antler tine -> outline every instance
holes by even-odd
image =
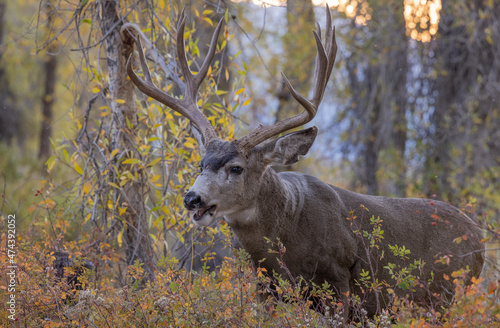
[[[327,17],[327,29],[325,35],[325,47],[321,41],[321,29],[318,24],[316,25],[318,30],[313,32],[315,38],[317,50],[316,61],[314,73],[314,94],[310,100],[306,98],[296,91],[283,72],[282,75],[283,79],[293,97],[305,110],[297,115],[285,119],[277,122],[274,125],[266,127],[260,126],[246,136],[237,141],[246,154],[254,147],[264,141],[283,132],[305,124],[311,121],[315,116],[322,100],[327,83],[334,65],[337,49],[335,37],[335,29],[332,29],[331,16],[328,6],[326,7]]]
[[[177,35],[176,39],[177,45],[177,55],[182,74],[184,78],[186,86],[186,96],[189,88],[191,93],[193,89],[193,75],[189,67],[188,62],[186,55],[185,49],[184,34],[186,18],[185,11],[184,7],[178,19],[177,26]]]
[[[179,19],[178,25],[177,44],[177,52],[182,72],[185,78],[185,82],[187,87],[186,94],[188,94],[188,90],[193,99],[196,94],[207,73],[215,54],[217,42],[224,18],[221,18],[212,36],[208,52],[202,65],[199,71],[196,75],[192,73],[189,67],[185,51],[184,35],[185,23],[186,23],[185,8],[184,8]]]
[[[317,54],[315,66],[314,84],[314,94],[310,102],[316,111],[323,97],[324,92],[328,81],[329,75],[327,77],[329,63],[329,59],[321,41],[320,36],[313,30],[317,46]],[[297,97],[292,94],[296,100]]]
[[[141,65],[144,75],[144,80],[140,79],[135,72],[132,67],[131,55],[128,60],[127,65],[127,71],[133,83],[144,93],[171,108],[190,120],[193,125],[199,130],[203,137],[203,143],[207,144],[212,140],[217,138],[214,128],[197,105],[197,94],[200,86],[206,76],[211,62],[215,54],[216,45],[222,24],[223,18],[219,23],[213,35],[208,53],[203,63],[199,73],[195,75],[190,70],[186,56],[184,40],[184,32],[186,17],[184,8],[181,13],[177,24],[178,28],[177,39],[177,52],[180,68],[185,80],[186,89],[184,98],[180,99],[174,98],[155,86],[150,75],[148,66],[141,45],[140,38],[137,39],[137,44]]]
[[[139,51],[139,56],[141,65],[146,83],[150,84],[150,85],[154,86],[149,70],[146,60],[144,52],[142,50],[143,49],[141,40],[139,35],[137,38],[137,47],[142,51]],[[129,56],[129,60],[130,62],[130,58]]]
[[[333,68],[335,61],[337,51],[337,47],[335,31],[335,27],[334,25],[332,29],[332,20],[328,5],[326,5],[327,11],[327,17],[326,34],[325,38],[326,42],[326,51],[328,55],[329,58],[333,58],[333,60],[329,61],[327,76],[329,77],[333,69]]]

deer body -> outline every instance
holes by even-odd
[[[373,314],[387,304],[387,299],[373,293],[364,294],[359,286],[363,269],[380,283],[393,285],[394,281],[385,266],[392,262],[398,270],[417,260],[422,260],[425,264],[421,272],[413,273],[419,281],[414,291],[397,289],[400,294],[410,293],[415,301],[426,300],[433,292],[448,296],[453,295],[453,284],[444,277],[459,269],[469,267],[469,277],[476,277],[480,274],[484,260],[481,243],[482,233],[476,222],[454,207],[443,202],[420,199],[404,199],[362,195],[329,185],[311,176],[293,172],[276,173],[270,166],[292,164],[308,152],[317,135],[317,128],[313,127],[269,141],[273,137],[309,122],[315,117],[334,64],[337,48],[328,7],[324,46],[321,40],[321,29],[314,33],[317,49],[313,94],[312,99],[306,99],[294,89],[283,74],[284,80],[291,94],[304,108],[304,112],[266,127],[260,126],[243,138],[231,141],[220,141],[209,121],[197,106],[197,91],[206,75],[213,58],[222,21],[217,26],[205,61],[197,74],[190,72],[184,48],[184,36],[185,15],[183,11],[178,23],[177,50],[179,65],[185,80],[186,92],[182,99],[171,97],[153,84],[139,38],[138,45],[144,81],[136,75],[129,60],[127,67],[130,78],[141,91],[167,105],[190,120],[199,144],[205,154],[200,164],[202,171],[184,198],[185,207],[194,213],[193,222],[204,227],[217,218],[223,218],[232,227],[238,243],[249,253],[255,266],[262,266],[270,273],[276,271],[286,278],[294,279],[300,276],[319,285],[328,282],[341,300],[346,292],[360,296],[369,314]],[[363,231],[371,233],[374,225],[369,221],[372,216],[382,220],[383,239],[373,248],[362,235]],[[277,254],[267,252],[270,247],[265,238],[275,243],[278,238],[286,249],[282,259],[287,270],[276,261]],[[407,259],[393,255],[389,246],[397,246],[411,250]],[[446,257],[446,261],[438,261],[440,257]],[[463,238],[461,243],[456,242],[458,237]]]
[[[277,260],[278,254],[268,252],[270,245],[264,241],[264,236],[273,241],[280,240],[286,249],[282,261],[297,282],[299,276],[320,286],[327,280],[339,297],[348,290],[351,295],[359,295],[369,315],[373,315],[378,308],[373,294],[364,294],[356,283],[361,281],[362,270],[372,273],[367,257],[367,251],[371,253],[366,239],[364,244],[359,236],[355,234],[348,218],[356,215],[360,230],[371,232],[373,227],[370,223],[370,216],[380,217],[383,221],[384,239],[380,246],[385,254],[383,259],[371,258],[377,271],[376,279],[392,286],[396,284],[385,267],[389,263],[397,264],[397,268],[406,267],[416,259],[425,262],[423,273],[411,272],[425,283],[434,272],[435,279],[425,288],[419,288],[410,296],[417,301],[428,301],[432,293],[439,293],[449,300],[453,294],[454,286],[450,279],[446,280],[444,275],[451,277],[452,272],[466,267],[470,268],[469,277],[479,277],[484,261],[483,254],[477,250],[481,248],[482,234],[476,223],[455,207],[443,202],[424,199],[411,199],[391,198],[358,194],[326,184],[314,177],[293,172],[275,174],[270,168],[263,178],[269,181],[280,179],[280,183],[272,182],[273,189],[265,187],[259,191],[258,208],[253,218],[248,218],[248,224],[239,224],[227,218],[239,243],[250,255],[255,266],[262,266],[269,272],[276,271],[284,277],[289,277]],[[387,245],[404,246],[412,252],[406,262],[393,256]],[[450,264],[435,263],[444,255],[451,257]],[[455,238],[467,235],[467,239],[457,245]],[[407,290],[395,289],[400,296],[411,292]],[[389,300],[382,295],[382,307]],[[362,205],[370,211],[362,210]]]
[[[345,292],[360,296],[370,316],[378,310],[374,293],[363,293],[359,286],[362,270],[393,287],[396,283],[385,267],[390,263],[395,264],[398,270],[408,266],[416,260],[425,262],[422,272],[412,272],[423,284],[423,288],[417,288],[411,294],[413,300],[427,302],[433,293],[442,294],[447,301],[452,297],[454,287],[449,278],[454,271],[469,267],[469,278],[480,274],[484,260],[481,250],[482,233],[476,222],[458,209],[444,202],[425,199],[407,198],[392,198],[359,194],[327,184],[312,176],[294,172],[276,173],[270,166],[269,158],[275,159],[271,164],[285,164],[297,159],[297,148],[305,152],[315,139],[316,127],[290,134],[253,151],[246,158],[224,148],[234,148],[229,142],[220,142],[207,149],[207,154],[201,165],[203,171],[185,198],[186,208],[196,211],[193,222],[204,226],[217,217],[222,217],[232,228],[238,243],[248,252],[254,265],[263,267],[269,272],[278,272],[284,277],[299,281],[299,276],[318,285],[328,282],[339,297]],[[380,249],[370,248],[368,240],[355,233],[355,230],[371,232],[374,227],[369,219],[373,216],[382,220],[383,239],[379,244]],[[269,252],[271,245],[265,242],[265,238],[275,242],[280,239],[286,251],[281,260],[279,254]],[[412,253],[404,260],[393,255],[388,246],[404,246]],[[450,258],[450,264],[442,264],[438,259],[444,256]],[[235,166],[243,169],[239,174],[230,173]],[[275,152],[286,153],[287,146],[289,157],[279,157]],[[381,295],[380,306],[386,305],[388,299]],[[396,289],[397,293],[403,296],[410,290]],[[292,277],[286,272],[277,259],[282,261]],[[456,238],[464,236],[466,240],[457,243]],[[428,283],[434,273],[433,282]]]

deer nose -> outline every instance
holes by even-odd
[[[194,192],[190,191],[184,196],[184,205],[186,209],[191,210],[192,210],[196,208],[201,207],[202,202],[201,197]]]

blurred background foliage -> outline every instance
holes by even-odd
[[[148,57],[158,85],[173,94],[182,95],[182,86],[175,65],[175,23],[181,8],[187,6],[188,20],[184,39],[194,68],[204,57],[209,38],[219,18],[225,20],[215,60],[199,95],[199,103],[222,137],[230,139],[244,134],[259,124],[269,124],[299,111],[287,92],[280,75],[282,70],[301,93],[307,93],[311,85],[315,47],[311,31],[315,21],[324,26],[323,0],[254,1],[116,1],[0,0],[0,215],[16,214],[19,232],[44,244],[38,252],[64,251],[100,264],[123,284],[127,279],[127,268],[140,260],[150,277],[155,276],[157,260],[175,254],[188,269],[196,264],[191,260],[199,252],[208,266],[220,265],[228,250],[220,242],[221,234],[216,227],[202,231],[195,229],[182,205],[182,197],[196,175],[200,157],[186,121],[166,107],[138,93],[126,99],[113,93],[116,84],[110,69],[110,36],[126,22],[136,23],[152,44]],[[311,153],[291,169],[315,175],[325,181],[358,192],[387,196],[436,198],[447,201],[479,216],[495,259],[500,197],[500,2],[491,0],[328,0],[334,19],[339,50],[334,71],[317,118],[312,123],[321,129]],[[132,111],[117,127],[116,112]],[[218,254],[211,254],[213,243],[220,245]],[[138,253],[139,244],[151,246]],[[125,197],[141,195],[133,202]],[[162,69],[170,62],[172,71]],[[116,137],[117,130],[127,138]]]

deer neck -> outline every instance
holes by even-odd
[[[234,233],[239,242],[252,257],[259,258],[269,257],[267,250],[271,247],[264,240],[264,236],[275,243],[277,238],[286,239],[286,231],[289,230],[290,218],[296,217],[300,211],[301,195],[297,191],[293,184],[282,178],[272,168],[268,168],[263,175],[259,188],[255,202],[251,208],[226,218],[228,225],[232,227]]]

